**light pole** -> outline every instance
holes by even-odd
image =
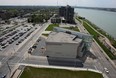
[[[8,68],[10,72],[9,77],[10,78],[11,70],[10,66],[9,65],[8,61],[7,62],[6,61]]]
[[[15,54],[15,49],[13,45],[12,47]],[[10,53],[13,54],[13,52]]]
[[[77,63],[76,59],[75,62],[74,66],[76,69],[76,61]]]

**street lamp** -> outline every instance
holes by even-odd
[[[6,61],[8,68],[10,72],[9,77],[10,78],[11,70],[10,66],[9,65],[8,61],[7,62]]]
[[[12,47],[15,54],[15,49],[13,45]],[[11,54],[13,54],[12,51]]]

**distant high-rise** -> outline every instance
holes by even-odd
[[[65,8],[64,6],[59,8],[59,15],[65,18],[66,22],[69,23],[73,23],[74,12],[74,8],[70,7],[72,6],[67,5]]]

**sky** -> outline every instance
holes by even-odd
[[[60,5],[58,6],[66,5],[69,4],[67,5],[75,6],[79,6],[94,7],[103,7],[116,8],[116,0],[0,0],[0,5],[48,5],[55,6]]]

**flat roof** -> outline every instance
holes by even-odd
[[[83,40],[79,38],[76,38],[74,41],[73,39],[77,36],[70,34],[69,34],[62,32],[51,32],[48,37],[47,40],[47,42],[56,42],[69,43],[79,43]]]

